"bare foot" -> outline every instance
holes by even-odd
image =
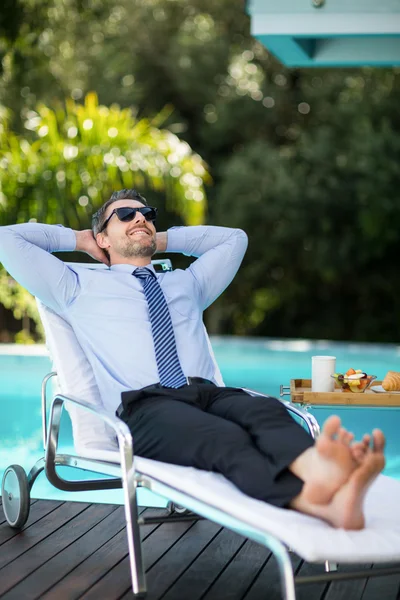
[[[332,416],[326,420],[321,434],[318,438],[315,445],[304,452],[289,466],[290,470],[304,481],[302,493],[305,499],[314,504],[326,504],[330,502],[334,495],[347,480],[359,464],[356,456],[361,456],[364,446],[357,446],[353,452],[351,445],[354,436],[341,426],[340,417]]]
[[[383,453],[385,442],[384,434],[379,430],[373,430],[373,447],[367,450],[361,463],[350,475],[348,479],[334,495],[331,501],[327,504],[323,505],[310,502],[302,493],[292,501],[291,507],[301,512],[321,518],[337,528],[342,528],[348,530],[359,530],[365,526],[363,507],[365,496],[369,487],[384,467],[385,461]]]

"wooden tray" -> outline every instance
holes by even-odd
[[[369,389],[362,393],[344,392],[335,384],[335,392],[311,392],[311,379],[291,379],[290,384],[290,389],[291,401],[294,403],[316,405],[343,405],[366,406],[400,406],[400,394],[390,393],[374,393],[371,388],[375,385],[381,385],[381,381],[375,380]]]

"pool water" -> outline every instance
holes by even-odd
[[[226,385],[250,388],[274,396],[279,396],[280,384],[288,385],[291,378],[311,378],[311,356],[329,354],[337,357],[337,372],[345,372],[349,367],[359,368],[382,379],[388,370],[400,371],[400,347],[393,345],[347,344],[328,342],[310,342],[306,340],[245,339],[223,337],[212,339],[212,345]],[[37,460],[43,456],[40,394],[42,378],[51,370],[51,363],[43,347],[25,348],[0,345],[0,403],[2,418],[0,422],[0,476],[9,464],[21,464],[28,473]],[[377,427],[383,429],[387,436],[387,461],[384,473],[400,480],[400,408],[347,408],[318,407],[311,410],[321,425],[333,411],[340,416],[345,426],[360,438],[364,432]],[[53,488],[42,473],[33,486],[31,497],[117,503],[123,503],[122,490],[66,493]],[[64,411],[60,439],[60,452],[72,452],[72,434],[68,416]],[[145,490],[140,490],[139,503],[144,505],[165,506],[165,501]],[[79,479],[94,475],[63,466],[59,473],[66,478]]]

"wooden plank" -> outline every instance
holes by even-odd
[[[229,563],[221,575],[211,587],[204,597],[204,600],[219,600],[222,598],[225,600],[240,600],[246,593],[253,584],[270,555],[270,551],[263,546],[248,539],[239,551]],[[264,591],[264,598],[269,598],[269,595]]]
[[[222,529],[219,525],[207,520],[202,520],[195,523],[190,529],[188,533],[180,538],[170,549],[170,550],[146,570],[146,576],[148,584],[148,591],[150,598],[154,599],[164,597],[165,593],[193,563],[203,551],[215,538]],[[122,598],[131,598],[131,589]],[[192,590],[188,590],[190,596]]]
[[[227,563],[231,561],[238,551],[244,545],[245,541],[241,536],[227,529],[223,529],[201,553],[197,560],[193,562],[163,597],[163,600],[181,600],[190,596],[191,600],[196,600],[202,598],[204,593],[207,591],[223,571]],[[187,535],[191,535],[190,531]]]
[[[324,593],[329,589],[330,583],[317,583],[313,584],[300,585],[296,586],[296,600],[320,600],[321,598],[325,598]],[[304,560],[299,566],[296,572],[296,576],[305,576],[320,575],[324,573],[324,565],[320,564],[306,563]]]
[[[94,585],[117,564],[128,555],[128,547],[125,523],[123,519],[123,528],[119,530],[116,534],[100,547],[97,538],[93,553],[86,559],[79,564],[56,584],[44,594],[41,596],[41,600],[59,600],[63,598],[68,598],[68,600],[74,600],[81,597],[82,593],[89,589]],[[140,528],[142,541],[161,525],[155,524],[153,525],[145,525]]]
[[[98,582],[79,597],[83,600],[97,600],[104,597],[108,600],[114,600],[118,599],[124,594],[131,593],[131,579],[128,555],[119,562]],[[157,528],[151,535],[147,537],[143,543],[143,548],[144,562],[147,569],[153,565],[158,560],[194,525],[189,522],[177,522],[163,524]],[[146,600],[152,600],[150,595]],[[113,553],[113,548],[109,550]]]
[[[90,505],[79,503],[67,503],[45,516],[37,522],[24,530],[24,532],[12,538],[2,545],[0,559],[0,567],[2,568],[10,563],[58,529],[69,522],[78,514],[85,510]]]
[[[324,595],[324,600],[350,600],[361,600],[367,583],[368,573],[372,566],[371,564],[367,565],[346,565],[339,566],[339,572],[345,572],[366,570],[366,578],[347,581],[335,581],[331,583],[325,596]]]
[[[83,593],[99,582],[101,583],[103,577],[117,564],[123,559],[127,557],[128,547],[125,528],[97,550],[59,582],[44,594],[40,596],[40,600],[59,600],[65,598],[69,600],[74,600],[82,597]],[[142,528],[143,534],[145,537],[160,525],[147,525]],[[130,577],[129,564],[126,565],[127,578],[130,585]],[[98,596],[100,599],[104,596]]]
[[[123,506],[91,505],[38,500],[32,507],[34,522],[19,533],[4,541],[0,549],[0,595],[3,600],[74,600],[81,599],[133,600]],[[146,600],[264,600],[281,600],[278,569],[275,560],[266,548],[207,521],[145,525],[141,530],[149,591]],[[305,585],[296,587],[296,600],[377,600],[398,600],[400,585],[400,574],[367,580],[370,565],[361,566],[343,565],[339,572],[365,569],[366,577],[362,580]],[[299,576],[324,573],[323,565],[305,564],[296,554],[290,553],[292,564]],[[151,516],[166,513],[163,509],[145,509],[141,514]],[[0,535],[9,526],[0,526]],[[377,569],[386,565],[375,565]]]
[[[68,522],[67,526],[62,527],[58,529],[51,534],[40,543],[31,548],[21,556],[19,561],[14,560],[0,570],[0,596],[20,582],[72,543],[111,513],[117,509],[117,506],[101,504],[102,505],[91,505],[88,509],[77,514],[73,520]]]
[[[387,600],[397,600],[400,595],[400,574],[395,574],[397,575],[378,577],[368,579],[362,598],[362,600],[374,600],[378,599]],[[393,563],[389,564],[377,564],[373,566],[373,570],[386,567],[394,567]]]
[[[276,561],[271,552],[266,552],[266,560],[257,574],[248,591],[244,598],[247,600],[281,600],[282,595],[279,577],[279,573]],[[290,557],[293,569],[295,570],[301,562],[301,559],[296,555],[290,552]]]
[[[43,594],[74,569],[100,546],[115,536],[115,533],[124,528],[124,514],[123,507],[119,507],[98,523],[86,533],[43,565],[22,581],[9,592],[3,596],[4,600],[19,600],[22,598],[42,598]]]
[[[40,501],[32,505],[28,521],[21,530],[12,529],[6,522],[0,528],[0,568],[2,565],[1,559],[3,552],[2,545],[16,536],[19,536],[22,531],[26,531],[36,523],[49,514],[61,507],[65,503],[56,501]]]

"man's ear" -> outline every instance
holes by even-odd
[[[103,249],[106,249],[110,247],[110,244],[105,240],[106,236],[102,233],[98,233],[96,236],[96,241],[98,246]]]

